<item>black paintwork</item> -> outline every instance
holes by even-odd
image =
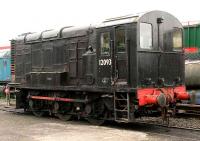
[[[157,85],[155,86],[159,86],[160,80],[164,81],[164,85],[168,86],[174,86],[177,79],[182,85],[184,82],[184,54],[182,50],[176,51],[173,50],[172,43],[172,33],[177,29],[182,29],[182,26],[180,22],[170,14],[157,11],[154,12],[145,14],[142,18],[139,19],[139,22],[142,22],[151,23],[153,27],[153,49],[149,51],[141,49],[139,45],[139,34],[137,37],[137,46],[138,50],[137,54],[138,64],[138,83],[139,85],[143,85],[145,81],[150,81],[146,83],[151,83]],[[163,18],[162,23],[157,22],[158,18]],[[139,30],[139,24],[137,30],[138,32]]]
[[[16,82],[21,83],[20,87],[28,89],[69,90],[77,91],[106,92],[122,91],[127,92],[134,90],[140,87],[150,87],[175,86],[178,79],[179,84],[184,84],[184,55],[182,51],[173,51],[172,44],[172,31],[182,27],[179,21],[171,15],[165,12],[158,11],[154,11],[143,15],[133,22],[121,23],[99,27],[89,27],[79,28],[69,27],[63,28],[59,31],[46,31],[39,34],[38,33],[30,34],[29,33],[12,40],[12,47],[14,47],[15,59]],[[149,50],[141,49],[139,44],[140,38],[139,30],[141,22],[151,23],[153,27],[153,49]],[[115,40],[115,29],[120,28],[126,29],[125,30],[126,37],[125,42],[126,51],[123,53],[116,53]],[[100,33],[105,32],[106,31],[110,33],[110,39],[111,50],[110,55],[106,56],[100,55]],[[112,64],[110,65],[99,66],[99,59],[112,59]]]

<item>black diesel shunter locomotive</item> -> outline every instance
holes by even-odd
[[[37,116],[41,116],[46,113],[53,114],[64,120],[68,120],[73,116],[86,118],[90,123],[101,124],[106,120],[114,120],[120,122],[134,122],[138,117],[145,116],[155,116],[164,115],[166,117],[167,110],[174,107],[176,103],[188,98],[184,83],[184,54],[182,46],[182,25],[177,19],[168,13],[160,11],[153,11],[141,15],[120,17],[109,19],[97,26],[81,27],[65,27],[59,30],[48,30],[41,33],[29,33],[21,35],[11,41],[12,51],[12,62],[15,66],[15,82],[21,84],[17,87],[20,91],[17,95],[17,100],[16,107],[31,111]]]

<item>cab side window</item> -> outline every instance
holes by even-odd
[[[118,53],[121,52],[125,52],[125,30],[123,29],[116,29],[116,34],[115,32],[116,36],[116,50]]]
[[[152,25],[148,23],[140,23],[140,47],[143,49],[152,49],[152,39],[153,41],[152,36]]]
[[[101,38],[100,36],[101,40],[101,55],[109,55],[110,53],[110,36],[109,32],[103,32],[105,33],[101,33]]]
[[[173,33],[172,37],[173,35],[173,48],[174,50],[178,50],[182,49],[182,30],[180,29],[176,29]]]

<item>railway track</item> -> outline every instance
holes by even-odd
[[[169,124],[162,124],[162,122],[163,122],[161,118],[156,118],[153,117],[149,118],[143,118],[136,122],[138,122],[144,124],[154,125],[156,126],[168,128],[175,129],[189,130],[196,131],[200,131],[200,118],[198,117],[199,118],[194,117],[190,118],[186,117],[187,118],[181,117],[170,117],[169,120]]]
[[[158,125],[154,124],[150,124],[146,123],[145,122],[146,126],[142,125],[139,126],[144,126],[144,128],[147,128],[149,127],[147,126],[152,126],[148,129],[147,130],[148,131],[143,131],[153,136],[164,136],[168,140],[172,141],[170,140],[183,141],[187,140],[194,141],[198,141],[199,139],[199,133],[200,129],[187,128],[177,127],[173,126],[173,127],[162,125],[156,124]]]
[[[198,131],[199,133],[200,129],[200,128],[190,128],[192,127],[189,128],[185,127],[171,126],[160,124],[145,122],[137,122],[140,124],[153,126],[164,127],[162,128],[175,129],[185,130],[192,131]]]
[[[173,126],[162,126],[165,127],[176,129],[180,129],[187,130],[200,131],[200,129],[194,128],[186,128]]]
[[[77,126],[77,124],[89,126],[86,128],[97,128],[98,131],[103,128],[104,130],[104,132],[108,132],[113,134],[109,136],[113,136],[119,133],[123,133],[125,137],[126,132],[129,132],[131,135],[135,133],[144,133],[149,140],[150,141],[156,140],[177,141],[188,141],[186,140],[194,141],[198,141],[200,138],[200,136],[199,131],[184,130],[175,128],[169,128],[165,126],[152,125],[148,124],[136,123],[127,123],[129,124],[110,122],[106,123],[103,127],[95,127],[97,126],[92,127],[87,121],[83,120],[79,121],[70,121],[68,122],[66,123],[62,121],[58,122],[66,125],[71,125],[67,127],[69,131],[69,127],[71,127],[73,130],[73,126]],[[33,120],[39,120],[39,118],[35,118],[34,116],[25,114],[18,111],[7,109],[9,108],[4,109],[0,108],[1,114],[9,116],[16,113],[17,111],[17,115],[13,116],[14,117],[18,116],[22,118],[20,119],[26,119],[27,115],[31,120],[33,116]],[[49,118],[44,116],[43,121],[47,120],[45,121],[49,122]],[[54,122],[53,120],[55,120],[52,117],[50,122]],[[79,133],[79,131],[75,131],[77,132],[78,135]],[[104,128],[108,129],[109,130],[105,130]],[[57,122],[56,120],[58,119],[55,119],[56,122]],[[7,111],[8,113],[5,112]]]
[[[179,117],[177,117],[169,118],[169,125],[166,125],[162,124],[162,119],[160,118],[156,118],[152,117],[150,118],[142,118],[139,120],[137,120],[137,123],[145,125],[155,126],[162,127],[168,129],[176,129],[192,131],[200,131],[200,118],[190,118],[187,116],[186,118],[180,117],[180,114]],[[25,110],[21,109],[16,109],[13,107],[0,106],[0,111],[11,112],[9,113],[25,114],[29,114],[23,111]]]
[[[200,131],[200,128],[195,128],[187,127],[189,128],[185,127],[171,126],[159,124],[151,124],[154,125],[167,128],[176,129],[190,130],[195,131]],[[147,122],[147,124],[148,124],[148,123]]]
[[[149,134],[147,135],[152,137],[150,137],[151,139],[149,140],[157,140],[154,138],[158,137],[158,140],[163,140],[163,138],[167,141],[189,141],[187,140],[194,141],[199,141],[200,139],[200,137],[199,130],[186,128],[171,127],[163,125],[148,123],[144,123],[139,122],[135,123],[127,123],[129,124],[119,123],[120,124],[113,123],[111,126],[112,128],[116,128],[124,130],[124,129],[127,130],[137,131],[145,133]],[[105,125],[107,126],[111,127],[109,125]]]
[[[172,126],[173,125],[169,126],[159,124],[151,123],[126,123],[128,124],[122,123],[109,122],[103,126],[108,127],[110,127],[116,129],[124,130],[137,131],[146,133],[149,137],[150,139],[154,140],[155,137],[159,137],[157,138],[162,139],[164,138],[168,140],[184,141],[189,140],[194,141],[198,141],[200,138],[200,133],[199,135],[200,127],[199,129],[191,128],[187,128]],[[17,110],[13,107],[4,107],[0,106],[0,111],[8,112],[12,114],[17,114],[26,116],[27,115],[31,113],[24,112],[23,109]],[[90,124],[84,120],[80,120],[82,121],[72,121],[69,123],[81,124],[85,124],[91,126],[91,124]],[[44,117],[47,118],[49,117]],[[172,120],[171,118],[170,120]]]

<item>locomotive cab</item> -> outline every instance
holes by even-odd
[[[168,107],[170,104],[180,100],[188,99],[189,97],[185,89],[184,82],[184,55],[182,41],[182,25],[175,17],[168,13],[160,11],[154,11],[139,15],[119,17],[106,20],[101,26],[97,27],[97,64],[98,68],[97,75],[97,81],[99,86],[103,87],[114,88],[116,93],[122,93],[129,88],[130,95],[136,95],[132,97],[133,101],[139,101],[134,103],[140,107],[143,107],[151,105],[161,107]]]
[[[165,12],[157,11],[153,11],[139,16],[130,16],[120,17],[109,19],[103,22],[101,26],[97,27],[97,38],[98,76],[98,84],[103,86],[118,85],[127,85],[134,88],[141,87],[150,87],[154,86],[158,87],[163,85],[174,86],[178,83],[180,84],[184,84],[184,55],[182,45],[182,26],[180,22],[175,18],[171,15]]]
[[[170,14],[163,12],[154,11],[143,15],[138,21],[137,29],[137,47],[138,73],[139,75],[138,80],[138,85],[142,86],[143,85],[154,85],[158,87],[167,86],[176,86],[180,84],[184,84],[184,57],[182,41],[182,26],[180,22]]]

